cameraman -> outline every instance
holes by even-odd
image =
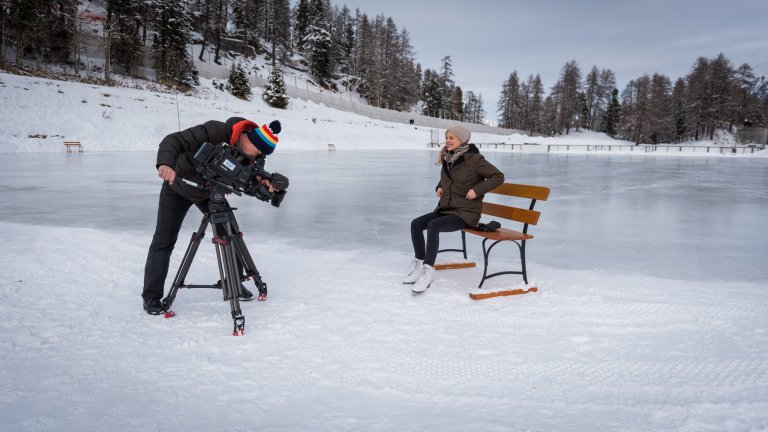
[[[164,180],[160,194],[155,232],[147,256],[142,296],[144,309],[148,314],[157,315],[164,312],[162,301],[165,280],[168,272],[170,257],[187,211],[194,204],[204,213],[208,211],[209,192],[186,183],[179,178],[203,185],[204,180],[197,170],[199,162],[193,157],[202,144],[206,142],[217,144],[224,142],[236,147],[252,160],[240,162],[247,163],[263,159],[274,151],[278,142],[277,134],[281,132],[281,123],[276,120],[267,125],[260,126],[252,121],[237,117],[233,117],[224,122],[212,120],[185,130],[169,134],[160,142],[156,165],[158,176]],[[253,294],[242,285],[239,300],[244,301],[252,300]],[[269,180],[259,178],[260,182],[269,187],[270,193],[275,191]]]

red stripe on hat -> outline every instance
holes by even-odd
[[[278,139],[271,131],[268,127],[268,125],[264,124],[260,129],[273,140],[277,143]]]

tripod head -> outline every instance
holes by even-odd
[[[210,190],[208,206],[211,213],[221,213],[227,211],[226,194],[233,191],[225,185],[221,184],[214,184],[213,188]]]

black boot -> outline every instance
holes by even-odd
[[[241,292],[238,298],[241,301],[249,301],[253,300],[253,293],[247,289],[246,289],[244,285],[243,286],[242,283],[240,288]]]
[[[164,313],[164,308],[162,303],[160,299],[151,298],[149,299],[144,299],[143,303],[143,307],[146,312],[151,315],[159,315]]]
[[[240,289],[240,293],[238,296],[238,300],[243,301],[249,301],[253,300],[253,293],[246,288],[243,284],[241,284]],[[220,279],[216,284],[217,289],[221,289],[222,287]],[[225,294],[224,300],[226,301],[229,300]]]

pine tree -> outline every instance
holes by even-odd
[[[412,48],[410,44],[410,38],[407,30],[403,29],[399,37],[398,50],[397,55],[400,59],[400,71],[398,75],[398,80],[395,84],[395,89],[391,97],[395,98],[395,105],[397,110],[408,110],[418,101],[421,81],[421,66],[414,62]]]
[[[578,92],[578,117],[575,123],[576,127],[576,131],[578,132],[580,128],[586,128],[589,121],[589,110],[586,96],[584,92]]]
[[[455,85],[453,78],[452,61],[451,56],[446,56],[440,60],[442,64],[438,80],[441,96],[440,94],[440,99],[442,103],[440,107],[440,117],[455,119],[457,114],[454,111],[454,106],[452,96]]]
[[[4,65],[6,61],[7,50],[8,44],[9,22],[10,18],[9,17],[11,9],[9,4],[3,0],[0,4],[0,66]]]
[[[611,93],[611,99],[606,110],[603,118],[601,131],[614,138],[617,137],[619,121],[621,110],[621,105],[619,101],[619,90],[614,88]]]
[[[49,61],[56,62],[65,62],[69,61],[74,47],[74,51],[78,50],[80,23],[77,8],[77,0],[49,0],[51,17],[49,23],[42,41],[41,47],[46,51],[45,56]]]
[[[190,42],[191,19],[188,1],[168,0],[151,0],[151,6],[155,14],[153,24],[155,31],[153,47],[153,53],[155,61],[155,68],[158,81],[163,81],[187,86],[198,83],[197,71],[187,50],[187,46]]]
[[[477,107],[475,113],[474,123],[483,124],[485,119],[484,102],[481,93],[478,93],[477,100]]]
[[[686,106],[685,99],[686,101],[686,84],[684,79],[679,78],[675,83],[672,93],[673,120],[674,128],[673,142],[681,142],[685,140],[687,129]]]
[[[546,136],[553,136],[558,133],[560,130],[557,120],[558,116],[559,96],[559,92],[556,84],[552,92],[544,99],[543,106],[541,123],[540,127],[542,133]]]
[[[201,47],[198,60],[202,62],[205,61],[206,46],[213,38],[213,26],[212,17],[214,16],[212,3],[206,0],[197,5],[194,11],[195,20],[192,27],[201,35]],[[240,9],[240,5],[236,5],[234,9],[235,13],[233,19],[236,25],[239,25]]]
[[[761,113],[760,94],[760,80],[754,74],[752,67],[747,64],[743,64],[735,70],[735,88],[733,94],[735,110],[733,115],[734,121],[739,127],[761,126],[764,124]]]
[[[228,78],[228,87],[231,93],[235,96],[242,99],[247,99],[252,93],[248,78],[245,70],[239,62],[234,62],[231,67]]]
[[[456,86],[452,95],[453,105],[452,109],[455,114],[455,119],[463,121],[465,118],[465,108],[463,98],[463,92],[460,86]]]
[[[11,0],[3,2],[4,8],[8,7],[8,20],[12,31],[16,36],[16,52],[14,64],[21,67],[21,59],[25,55],[27,48],[40,43],[41,36],[49,22],[50,15],[49,10],[50,6],[47,0]],[[9,7],[5,5],[10,2]]]
[[[592,110],[589,116],[590,121],[589,128],[591,130],[601,130],[602,126],[601,124],[605,111],[611,100],[611,92],[616,86],[616,80],[614,72],[609,69],[602,69],[599,74],[594,96],[594,102],[592,106]]]
[[[250,52],[247,48],[249,44],[258,45],[261,39],[265,38],[269,27],[274,24],[270,12],[270,5],[263,0],[230,0],[231,12],[229,21],[234,24],[234,29],[228,33],[228,36],[237,38],[242,40],[241,49],[242,56],[248,56]],[[219,15],[215,10],[210,8],[211,0],[207,0],[203,3],[209,4],[203,8],[207,9],[203,15],[203,21],[208,27],[207,32],[201,32],[205,35],[214,35],[211,18]],[[260,19],[256,22],[252,18],[257,15]]]
[[[327,12],[323,0],[312,0],[310,4],[310,9],[312,18],[302,42],[303,48],[308,58],[309,62],[310,71],[312,75],[322,82],[329,80],[332,75],[332,39],[329,31],[330,27],[326,16]]]
[[[107,21],[105,25],[105,37],[108,48],[110,61],[121,67],[124,72],[130,74],[136,66],[140,64],[142,43],[139,30],[142,25],[141,20],[143,2],[136,1],[107,0]],[[105,77],[109,79],[107,72]]]
[[[277,64],[279,59],[279,64],[284,64],[286,60],[290,57],[292,51],[291,44],[290,19],[290,5],[288,0],[270,0],[269,5],[269,23],[270,25],[269,40],[272,44],[272,63],[273,69]]]
[[[581,72],[575,60],[565,64],[561,71],[560,78],[556,87],[558,94],[558,131],[564,131],[567,135],[571,128],[577,126],[576,119],[579,113],[579,99],[578,95],[581,88]]]
[[[373,30],[369,19],[366,14],[358,15],[356,19],[356,39],[351,67],[351,73],[357,76],[356,89],[361,97],[365,98],[369,103],[374,99],[376,92],[376,81],[374,77],[376,72],[376,66],[374,62],[374,54],[375,44]]]
[[[671,142],[674,136],[674,127],[672,113],[674,112],[671,101],[671,82],[669,78],[661,74],[654,74],[651,79],[648,124],[649,142],[654,144]]]
[[[502,89],[497,108],[499,115],[499,127],[506,128],[519,128],[520,119],[521,97],[520,92],[521,92],[519,80],[517,75],[517,71],[513,71],[508,78],[502,85]]]
[[[596,65],[593,67],[585,78],[584,87],[584,92],[585,114],[584,119],[585,123],[583,123],[586,128],[592,129],[595,122],[594,118],[596,114],[598,103],[599,105],[599,79],[600,75]]]
[[[477,112],[479,107],[477,98],[473,91],[467,91],[466,94],[464,104],[464,121],[469,122],[475,122],[478,114]]]
[[[637,145],[650,141],[651,115],[651,79],[647,74],[637,79],[630,81],[622,94],[621,128],[620,135],[624,138],[632,141]]]
[[[307,35],[308,29],[310,25],[311,17],[309,2],[308,0],[299,0],[295,10],[294,38],[297,42],[297,47],[299,51],[304,52],[304,40]]]
[[[285,92],[285,85],[282,73],[277,69],[272,69],[267,85],[263,94],[263,99],[271,106],[278,108],[285,108],[289,102]]]
[[[465,108],[465,111],[463,120],[467,122],[482,124],[485,114],[483,107],[482,95],[475,96],[474,91],[468,91],[466,94],[466,99],[464,104]]]
[[[522,127],[532,135],[536,132],[543,133],[543,128],[542,127],[544,111],[544,88],[539,75],[537,74],[534,78],[533,75],[529,76],[526,84],[530,92],[530,99],[526,115],[522,119],[523,122]]]
[[[332,38],[336,47],[334,58],[334,63],[338,65],[339,71],[344,74],[350,74],[350,65],[352,58],[352,53],[354,46],[354,32],[353,21],[348,7],[344,5],[339,13],[334,20]]]
[[[440,117],[443,104],[441,88],[437,74],[430,69],[426,69],[424,73],[424,78],[423,82],[421,99],[423,102],[423,114],[432,117]]]

